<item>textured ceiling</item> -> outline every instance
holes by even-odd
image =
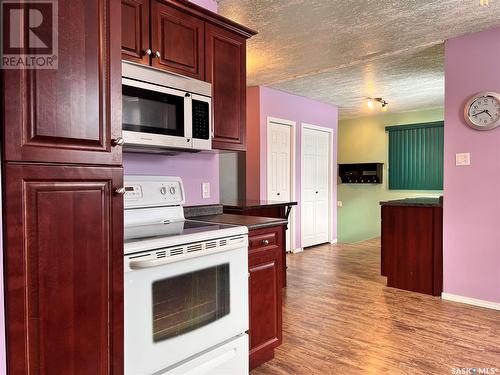
[[[354,117],[371,113],[366,106],[366,97],[382,97],[390,102],[389,111],[398,112],[444,106],[444,55],[443,40],[500,25],[500,0],[489,0],[490,5],[486,7],[479,6],[479,0],[244,0],[219,0],[219,13],[256,30],[260,33],[248,42],[248,85],[265,85],[296,94],[338,105],[341,117]]]

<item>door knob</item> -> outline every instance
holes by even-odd
[[[150,56],[152,54],[152,50],[148,48],[149,49],[147,49],[143,52],[145,56],[146,55]]]
[[[122,187],[115,189],[115,191],[114,191],[116,195],[124,195],[126,191],[125,187]]]
[[[111,144],[112,142],[112,146],[122,146],[124,143],[124,139],[121,137],[119,137],[115,139],[112,139]]]

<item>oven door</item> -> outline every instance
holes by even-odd
[[[176,262],[140,269],[130,269],[127,263],[135,261],[128,256],[125,263],[125,374],[151,374],[178,363],[245,332],[248,328],[248,278],[247,247],[242,247],[235,250],[220,252]]]
[[[123,135],[126,146],[139,146],[183,148],[192,148],[192,126],[192,103],[191,96],[186,92],[127,78],[122,78],[122,121]]]

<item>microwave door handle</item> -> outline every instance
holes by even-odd
[[[189,141],[193,136],[192,121],[193,117],[192,110],[192,104],[193,98],[191,94],[189,93],[185,93],[184,96],[184,137],[187,138],[188,143]]]
[[[215,137],[215,123],[214,118],[212,105],[212,101],[210,99],[209,104],[210,122],[211,139],[213,140]]]
[[[211,116],[211,138],[214,139],[215,137],[215,129],[214,118],[215,117]]]
[[[182,255],[177,255],[164,258],[155,259],[139,260],[134,260],[129,262],[129,268],[135,270],[144,269],[156,267],[164,265],[182,260],[200,256],[199,250],[191,253],[186,253]],[[247,248],[248,244],[246,240],[243,240],[233,244],[225,246],[218,250],[214,251],[210,251],[210,254],[214,254],[219,252],[223,252],[240,249],[243,247]]]

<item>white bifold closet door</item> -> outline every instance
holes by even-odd
[[[268,129],[268,144],[267,195],[269,200],[274,201],[288,201],[292,200],[292,167],[291,163],[292,157],[292,133],[295,129],[288,124],[284,124],[275,122],[269,122]],[[291,216],[288,228],[286,232],[286,250],[290,252],[292,243],[291,234],[291,229],[293,225],[292,217]]]
[[[324,243],[329,241],[330,210],[329,209],[331,193],[330,191],[331,165],[330,161],[331,149],[330,132],[304,127],[302,130],[302,180],[301,217],[302,247],[306,247]]]

